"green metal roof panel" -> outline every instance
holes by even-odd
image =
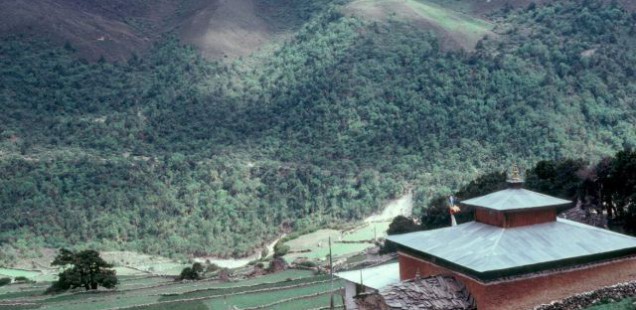
[[[474,206],[483,207],[500,211],[504,211],[522,209],[539,208],[544,207],[565,205],[571,203],[571,201],[553,197],[539,193],[524,189],[507,189],[483,196],[466,200],[461,202],[462,204]]]
[[[341,272],[334,274],[338,277],[357,284],[363,284],[364,286],[378,290],[387,286],[400,282],[400,277],[399,266],[397,262],[358,270]]]
[[[585,257],[624,250],[636,250],[636,238],[624,235],[563,219],[559,219],[555,222],[512,228],[503,228],[476,222],[471,222],[452,227],[406,234],[389,236],[387,239],[410,249],[436,257],[479,273],[510,269],[558,261]]]

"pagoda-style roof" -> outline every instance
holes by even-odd
[[[505,211],[526,209],[541,208],[566,205],[572,203],[570,201],[546,195],[521,188],[510,188],[482,196],[462,201],[461,203],[467,205],[487,208],[499,211]]]
[[[564,219],[559,219],[553,222],[513,228],[504,228],[476,222],[471,222],[452,227],[390,236],[386,239],[398,244],[402,252],[431,260],[440,265],[456,270],[483,280],[490,280],[506,276],[525,274],[553,268],[565,267],[636,254],[636,238]]]

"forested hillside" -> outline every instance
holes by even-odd
[[[636,14],[593,0],[569,0],[551,4],[497,12],[490,16],[496,36],[486,37],[471,51],[443,49],[434,33],[395,17],[381,23],[342,13],[346,1],[326,2],[297,17],[307,19],[289,40],[230,63],[210,62],[172,36],[164,38],[148,52],[124,63],[88,62],[76,58],[72,44],[61,48],[33,37],[5,38],[0,45],[0,240],[2,260],[30,246],[92,246],[107,249],[128,249],[168,255],[177,253],[243,255],[288,227],[299,230],[361,218],[412,187],[425,197],[449,191],[492,169],[565,157],[593,159],[636,144]]]

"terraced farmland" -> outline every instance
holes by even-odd
[[[0,288],[0,309],[60,309],[69,310],[90,309],[94,310],[107,309],[177,309],[193,310],[222,309],[312,309],[328,306],[331,291],[341,289],[341,283],[336,281],[332,284],[327,275],[313,275],[311,271],[297,270],[288,270],[283,272],[232,282],[223,282],[213,279],[184,283],[173,281],[169,278],[148,276],[125,276],[120,278],[121,283],[116,290],[111,291],[105,290],[92,293],[76,292],[52,296],[43,294],[48,283],[10,285]],[[337,305],[343,304],[341,299],[338,295],[335,299]]]

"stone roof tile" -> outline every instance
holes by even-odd
[[[419,278],[410,280],[391,285],[381,290],[379,294],[383,297],[388,308],[392,310],[415,310],[419,309],[434,310],[453,310],[476,309],[474,300],[467,290],[465,286],[450,276],[433,276],[435,277]]]

